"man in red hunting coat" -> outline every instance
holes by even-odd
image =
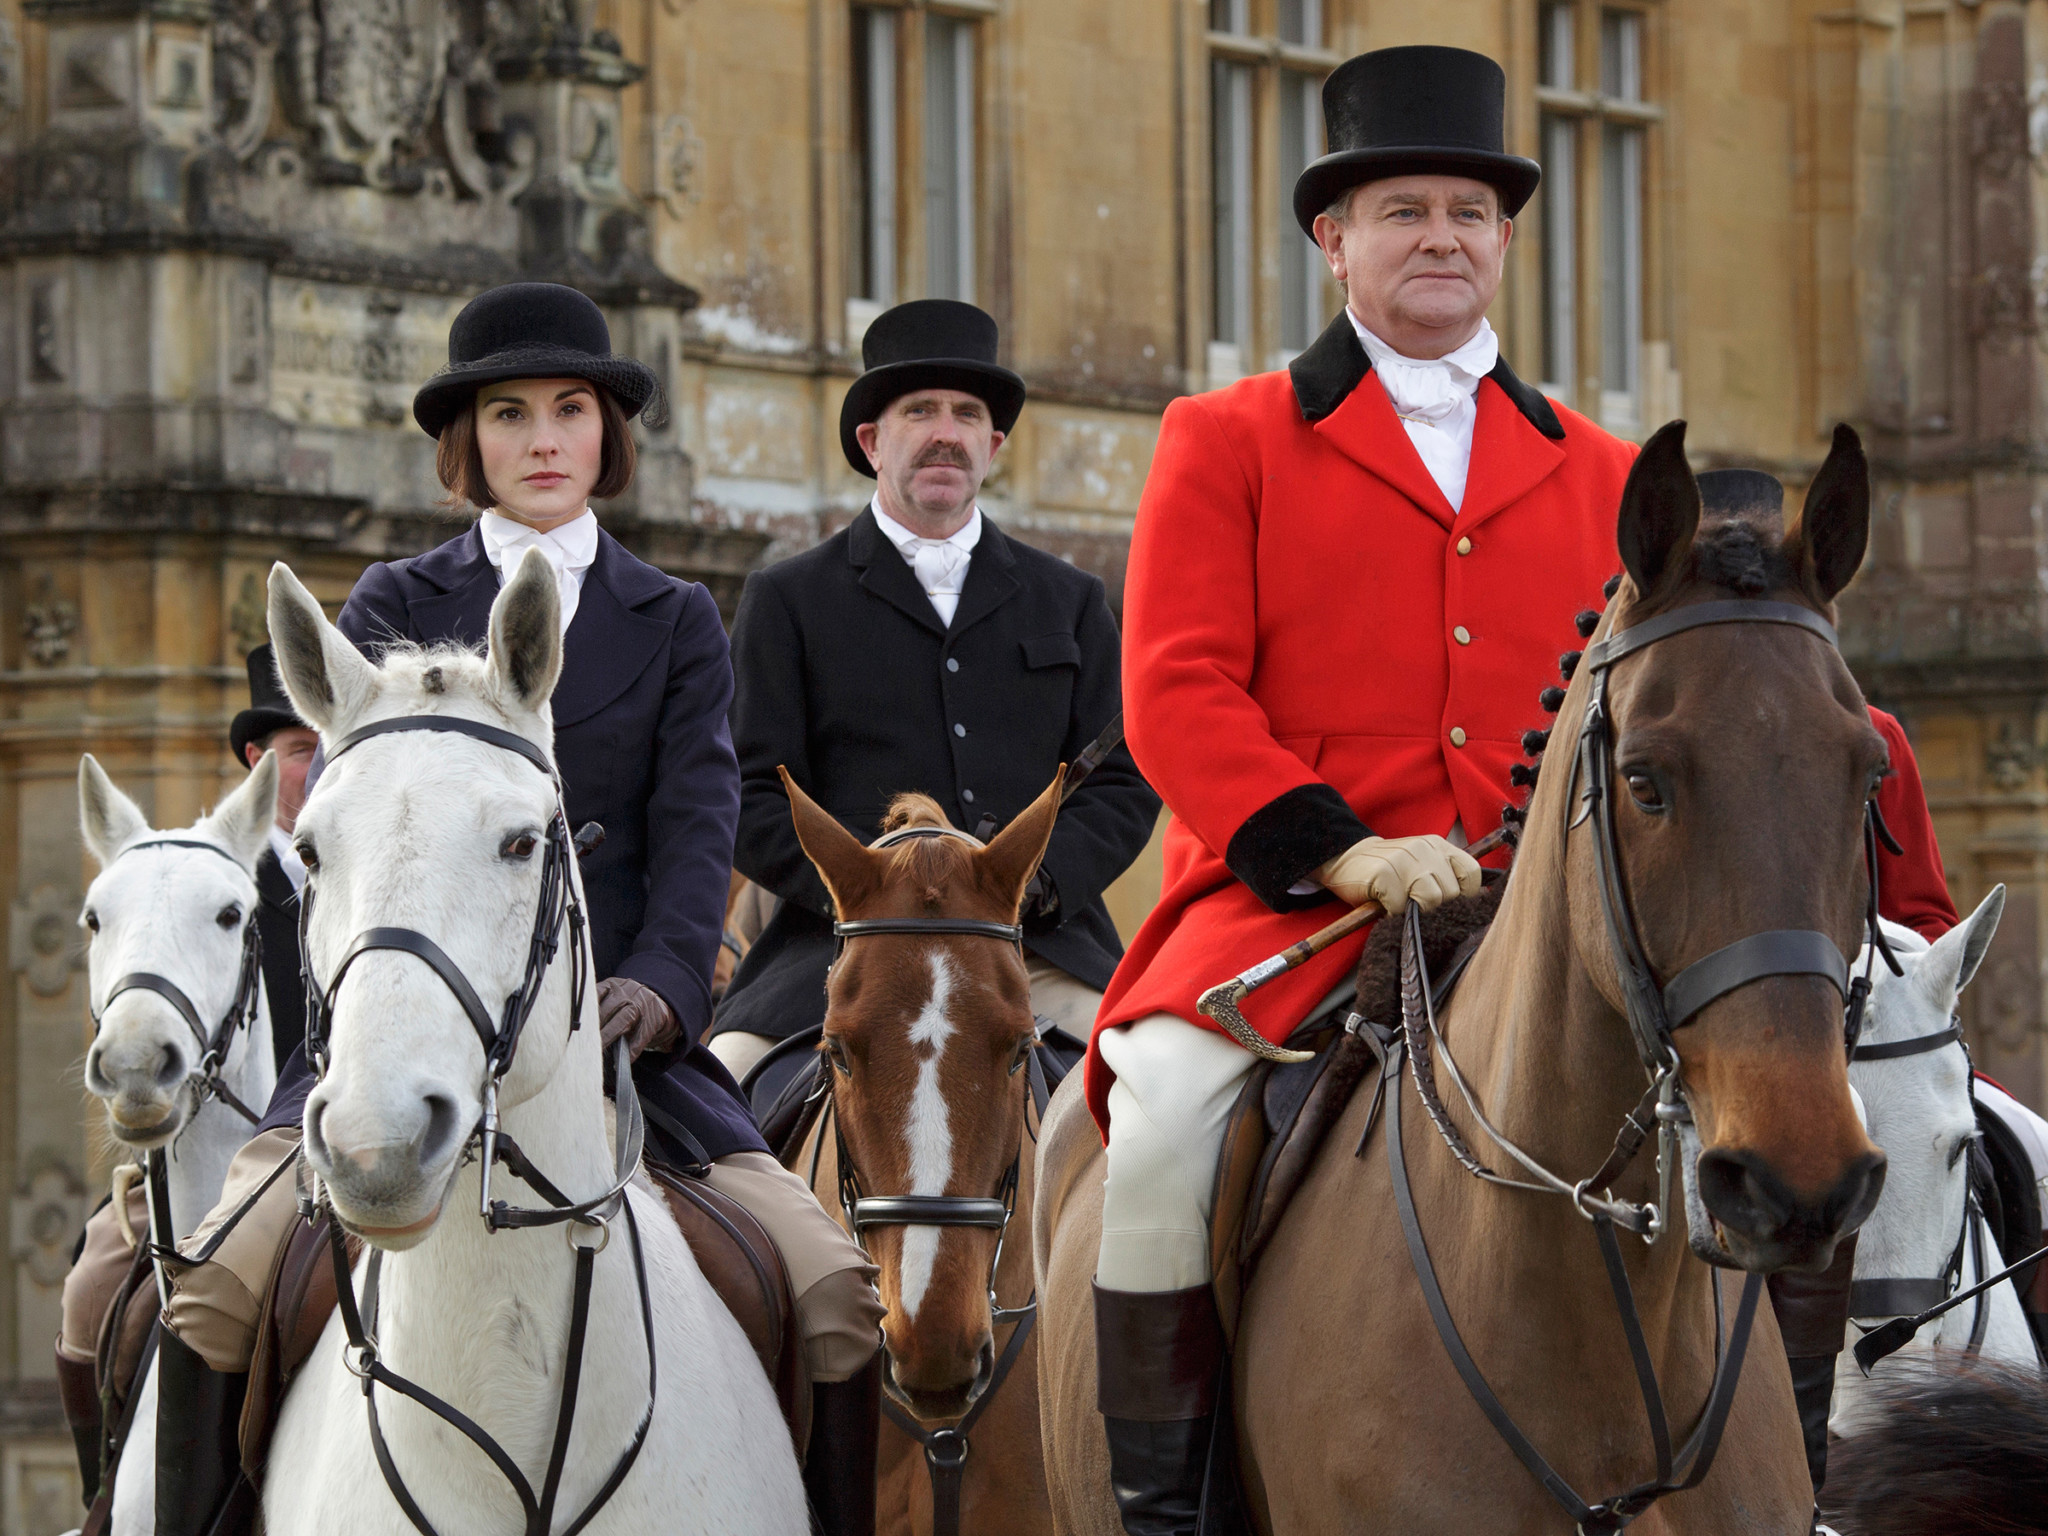
[[[1392,912],[1478,889],[1479,867],[1460,847],[1498,826],[1511,764],[1582,609],[1601,606],[1603,582],[1617,569],[1613,520],[1634,449],[1523,383],[1506,365],[1487,321],[1517,214],[1541,177],[1536,163],[1502,153],[1503,73],[1490,58],[1461,50],[1420,46],[1365,54],[1334,71],[1323,92],[1330,152],[1302,173],[1293,207],[1346,291],[1347,308],[1293,365],[1169,407],[1138,516],[1126,590],[1124,665],[1129,744],[1170,810],[1162,896],[1107,989],[1087,1067],[1090,1105],[1107,1130],[1108,1168],[1096,1296],[1101,1391],[1120,1511],[1132,1536],[1193,1532],[1223,1347],[1210,1292],[1207,1229],[1217,1142],[1252,1055],[1200,1019],[1197,995],[1372,897]],[[1362,936],[1256,993],[1246,1012],[1262,1036],[1280,1042],[1351,979]]]

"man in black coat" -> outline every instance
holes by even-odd
[[[229,742],[232,753],[245,767],[253,768],[265,750],[276,749],[280,776],[275,821],[256,873],[260,902],[258,917],[265,995],[272,1031],[276,1063],[281,1067],[304,1036],[304,996],[299,963],[298,894],[305,872],[290,839],[305,798],[307,773],[318,745],[318,734],[297,717],[279,681],[271,645],[266,642],[248,653],[247,666],[251,704],[231,721]]]
[[[922,300],[893,308],[872,322],[863,345],[868,368],[845,397],[841,446],[853,468],[878,481],[876,500],[845,531],[748,579],[735,621],[733,735],[743,780],[734,866],[782,899],[779,910],[741,964],[715,1015],[712,1049],[741,1072],[774,1042],[820,1023],[833,948],[831,899],[798,843],[777,765],[864,842],[874,838],[890,799],[910,790],[931,794],[959,827],[987,837],[1022,810],[1120,714],[1120,640],[1100,580],[1007,535],[976,506],[981,480],[1024,404],[1023,380],[996,364],[997,327],[983,311],[951,300]],[[1034,1009],[1082,1039],[1123,949],[1100,895],[1146,845],[1160,805],[1120,743],[1064,806],[1023,912]]]

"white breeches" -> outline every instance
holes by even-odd
[[[1116,1075],[1108,1095],[1107,1171],[1096,1283],[1107,1289],[1136,1292],[1180,1291],[1210,1280],[1210,1229],[1217,1162],[1228,1118],[1256,1058],[1226,1037],[1162,1012],[1103,1033],[1098,1049]]]

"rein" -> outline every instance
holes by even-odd
[[[574,1423],[596,1257],[609,1243],[612,1219],[623,1212],[633,1261],[649,1367],[647,1402],[631,1439],[598,1491],[559,1536],[576,1536],[608,1502],[635,1463],[651,1426],[656,1398],[656,1345],[645,1254],[625,1189],[640,1161],[645,1124],[624,1039],[615,1044],[617,1123],[614,1182],[598,1196],[573,1202],[539,1171],[499,1123],[498,1092],[558,949],[563,925],[569,929],[572,1034],[583,1022],[587,922],[573,883],[574,854],[558,775],[544,751],[514,732],[454,716],[416,715],[379,720],[342,736],[328,755],[329,764],[366,739],[397,732],[437,732],[461,735],[516,754],[550,778],[557,798],[545,835],[540,894],[524,973],[494,1022],[459,965],[430,937],[410,928],[370,927],[349,943],[329,983],[320,987],[307,959],[307,1049],[319,1077],[328,1069],[327,1043],[337,994],[353,962],[375,950],[409,954],[427,965],[454,997],[480,1038],[485,1058],[482,1112],[473,1136],[479,1143],[480,1215],[488,1232],[562,1224],[576,1259],[571,1318],[550,1463],[538,1494],[510,1454],[468,1415],[384,1364],[375,1335],[383,1250],[372,1249],[366,1268],[363,1301],[358,1306],[340,1220],[328,1206],[337,1294],[347,1340],[343,1365],[362,1381],[371,1442],[385,1483],[407,1518],[425,1536],[439,1535],[404,1482],[382,1433],[373,1389],[380,1384],[416,1402],[469,1439],[489,1458],[521,1503],[527,1536],[553,1536],[554,1513]],[[548,1205],[524,1208],[491,1198],[491,1173],[498,1162],[541,1195]],[[301,899],[300,936],[303,956],[315,888],[310,878]],[[578,1227],[595,1234],[594,1241],[578,1242]]]
[[[1565,834],[1591,820],[1596,877],[1610,954],[1622,986],[1624,1011],[1649,1087],[1622,1123],[1607,1161],[1592,1175],[1574,1184],[1544,1167],[1494,1127],[1444,1044],[1422,953],[1419,910],[1410,905],[1402,939],[1402,1030],[1398,1035],[1352,1014],[1345,1025],[1378,1055],[1383,1082],[1390,1069],[1397,1079],[1385,1102],[1390,1171],[1405,1242],[1439,1338],[1469,1393],[1504,1442],[1585,1536],[1619,1533],[1664,1496],[1697,1486],[1713,1463],[1732,1407],[1762,1286],[1760,1274],[1746,1275],[1732,1330],[1726,1329],[1718,1274],[1712,1275],[1716,1364],[1706,1401],[1692,1434],[1675,1449],[1659,1382],[1615,1230],[1622,1226],[1652,1245],[1668,1227],[1673,1171],[1690,1125],[1674,1034],[1713,1001],[1757,980],[1780,975],[1820,975],[1844,996],[1844,1047],[1855,1053],[1876,957],[1903,974],[1878,927],[1878,842],[1899,851],[1871,801],[1865,801],[1866,921],[1871,947],[1862,976],[1850,978],[1848,963],[1830,936],[1811,930],[1767,930],[1743,937],[1686,966],[1660,986],[1647,956],[1623,882],[1614,793],[1613,735],[1606,688],[1613,665],[1661,640],[1699,627],[1729,623],[1769,623],[1802,629],[1835,646],[1835,629],[1819,615],[1795,604],[1738,598],[1678,608],[1613,634],[1587,648],[1581,662],[1591,673],[1566,799],[1583,784],[1581,803]],[[1594,1227],[1647,1417],[1656,1465],[1655,1478],[1590,1504],[1557,1472],[1512,1418],[1468,1352],[1448,1308],[1418,1219],[1401,1136],[1399,1073],[1405,1059],[1429,1120],[1462,1167],[1479,1179],[1506,1187],[1567,1196]],[[1435,1089],[1434,1060],[1441,1058],[1480,1129],[1537,1181],[1500,1176],[1477,1159],[1451,1121]],[[1658,1199],[1638,1204],[1613,1196],[1612,1187],[1647,1141],[1657,1131]],[[1693,1250],[1716,1267],[1726,1261],[1693,1232]]]

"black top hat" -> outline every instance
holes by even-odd
[[[995,430],[1007,435],[1025,403],[1026,387],[1020,376],[996,363],[998,332],[994,318],[973,305],[953,300],[929,299],[899,304],[876,317],[867,328],[862,347],[865,369],[844,397],[840,426],[841,446],[850,465],[862,475],[875,479],[875,470],[855,435],[859,426],[874,421],[890,403],[915,390],[927,388],[955,389],[977,396],[988,405]]]
[[[1775,517],[1782,516],[1784,489],[1780,481],[1767,473],[1751,469],[1717,469],[1700,472],[1696,477],[1703,513],[1723,515],[1737,515],[1753,512],[1765,512]]]
[[[523,282],[497,286],[476,297],[458,314],[449,332],[449,364],[423,384],[412,403],[415,419],[426,432],[438,438],[443,428],[470,403],[480,385],[511,379],[562,377],[583,378],[608,390],[630,420],[659,391],[654,373],[639,361],[613,356],[607,322],[594,301],[575,289],[553,283]]]
[[[1504,152],[1505,73],[1493,59],[1472,51],[1439,46],[1410,46],[1378,50],[1348,60],[1328,76],[1322,92],[1329,150],[1299,175],[1292,202],[1300,227],[1313,238],[1313,220],[1349,188],[1371,180],[1414,174],[1454,174],[1486,182],[1499,191],[1504,215],[1513,218],[1532,195],[1542,176],[1538,162]]]
[[[229,744],[237,763],[246,766],[246,746],[286,727],[306,728],[306,723],[296,713],[280,682],[271,644],[266,642],[249,652],[246,662],[252,707],[238,713],[230,723]]]

